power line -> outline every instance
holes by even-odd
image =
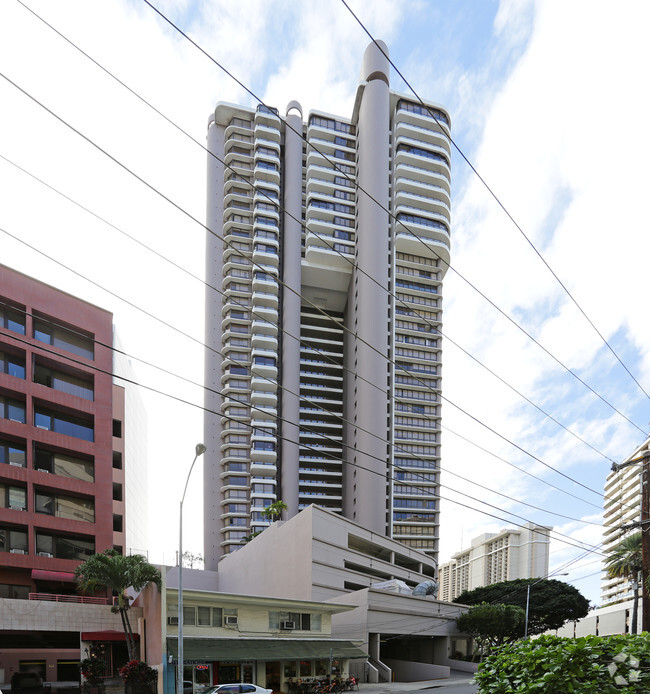
[[[30,99],[104,155],[170,204],[176,209],[207,231],[227,244],[243,257],[247,257],[243,253],[224,240],[221,236],[202,223],[187,211],[101,147],[90,138],[82,133],[5,75],[0,73],[3,78]],[[476,417],[474,417],[444,396],[438,395],[441,399],[445,400],[484,427],[538,462],[578,485],[597,495],[602,496],[598,491],[592,489],[548,464],[500,434]],[[287,285],[278,278],[279,283],[306,302],[315,310],[331,320],[331,316],[322,309]],[[356,339],[378,354],[383,358],[387,358],[380,350],[361,338],[344,325],[338,325],[345,331],[351,334]],[[387,359],[392,365],[413,375],[410,370],[397,363],[391,359]],[[251,260],[251,265],[256,266],[266,273],[266,268]],[[415,376],[422,384],[429,388],[419,377]],[[172,327],[169,323],[163,322],[168,327]],[[199,342],[195,337],[190,339]]]
[[[398,366],[400,365],[395,365],[399,367],[397,368],[404,368],[400,366]],[[406,369],[404,369],[407,371],[408,374],[410,372]],[[597,492],[593,492],[597,494],[599,493]],[[542,462],[544,461],[539,461]],[[595,490],[590,490],[593,491]],[[575,481],[574,479],[573,481]]]
[[[146,104],[162,117],[169,123],[179,130],[188,137],[194,142],[201,147],[206,151],[217,159],[226,166],[218,157],[201,145],[185,131],[168,118],[157,109],[148,102],[141,97],[141,96],[131,89],[123,82],[116,77],[102,66],[96,61],[62,34],[51,25],[43,19],[37,14],[18,0],[22,6],[29,11],[36,17],[54,31],[76,49],[81,52],[84,56],[90,60],[98,67],[108,74],[131,93]],[[500,380],[506,385],[532,405],[536,407],[537,409],[548,417],[554,422],[563,428],[577,438],[583,443],[597,452],[602,456],[611,461],[611,458],[609,458],[585,441],[580,437],[569,429],[563,425],[557,420],[549,415],[543,410],[529,399],[522,394],[501,378],[467,351],[460,347],[459,345],[439,331],[445,338],[450,340],[453,344],[464,352],[468,356],[476,361],[490,372],[494,376]],[[403,304],[405,303],[400,299],[393,294],[387,289],[383,287],[378,283],[376,284],[389,293],[395,299]],[[410,370],[405,368],[402,364],[394,364],[399,368],[405,371],[410,374],[413,375]],[[344,258],[354,266],[354,263],[348,258],[343,255]],[[272,203],[282,209],[275,201],[271,199]],[[582,484],[571,478],[569,477],[567,478],[578,484]],[[429,323],[428,319],[420,316],[425,322]],[[594,490],[590,489],[593,493],[600,495],[600,493]],[[184,269],[174,263],[173,264],[181,269],[186,272]],[[476,420],[484,426],[486,426],[480,420]],[[419,315],[417,311],[418,310],[414,310],[415,315]],[[304,224],[301,223],[302,228],[306,228]],[[491,430],[495,434],[500,436],[498,433]],[[545,465],[547,464],[542,461],[538,461]],[[456,407],[458,407],[453,403],[449,403]],[[315,235],[319,238],[322,238],[317,234]],[[194,277],[196,277],[190,273],[187,273]],[[513,443],[507,440],[509,439],[504,439],[510,443]],[[551,469],[555,470],[556,469],[551,466]],[[136,240],[136,243],[140,243],[140,242]],[[374,278],[370,278],[375,282]],[[232,170],[230,166],[227,167]],[[329,243],[326,240],[325,243]],[[206,286],[209,286],[206,282]],[[409,305],[409,308],[413,309]],[[318,152],[317,148],[313,148],[317,150]],[[589,489],[588,487],[585,488]]]
[[[71,362],[84,367],[114,377],[131,384],[172,399],[176,401],[202,410],[206,413],[210,413],[232,422],[238,422],[252,431],[256,428],[247,422],[242,422],[234,417],[213,411],[206,407],[170,394],[160,389],[145,385],[137,381],[103,369],[95,365],[90,365],[72,356],[60,354],[56,351],[40,345],[36,345],[18,335],[10,335],[4,331],[0,334],[8,336],[16,341],[39,349],[44,352],[65,358]],[[332,457],[343,465],[347,465],[376,474],[384,478],[383,474],[354,462],[340,458],[328,452],[315,448],[311,445],[282,436],[276,433],[276,438],[300,445],[300,446]],[[458,501],[433,492],[430,496],[435,496],[440,500],[446,500],[450,502],[522,528],[526,526],[468,505]],[[407,480],[401,480],[389,476],[388,481],[393,481],[421,490],[426,490],[443,487],[462,496],[472,496],[442,484],[438,481],[431,487],[421,487]],[[584,549],[584,546],[575,545],[573,539],[554,530],[559,542]],[[417,477],[418,474],[389,462],[388,467],[400,472],[407,472]],[[519,518],[529,523],[533,522],[512,512],[506,511],[508,515]],[[309,433],[314,433],[326,441],[330,438],[317,432],[302,428]],[[491,508],[502,511],[499,507],[484,501],[478,501]],[[252,405],[248,405],[252,409],[260,409]],[[571,542],[560,538],[567,537]],[[365,454],[372,458],[377,458],[369,454]],[[578,519],[572,519],[583,523]],[[281,417],[277,419],[284,421]],[[98,344],[105,344],[97,341]],[[236,400],[233,404],[237,404]]]
[[[476,176],[484,187],[510,220],[545,266],[560,286],[586,320],[619,363],[646,397],[650,400],[650,396],[624,363],[581,306],[544,257],[514,218],[500,199],[457,144],[449,134],[450,141],[454,147]],[[432,118],[438,122],[437,118],[426,105],[408,81],[345,0],[340,0],[373,43],[384,56],[423,107],[427,109]]]
[[[51,260],[70,272],[87,281],[125,303],[133,308],[142,312],[149,317],[160,322],[167,327],[195,342],[201,346],[223,356],[219,351],[215,349],[175,327],[127,300],[107,289],[56,259],[4,229],[0,228],[0,232],[4,233],[25,246]],[[482,447],[468,439],[454,432],[447,427],[442,427],[453,433],[498,459],[554,489],[570,496],[575,499],[593,506],[599,508],[590,502],[556,486],[549,482],[506,460]],[[331,415],[344,422],[345,420],[334,412],[324,407],[319,403],[312,401],[305,397],[298,394],[292,393],[316,406],[328,414]],[[155,368],[160,368],[140,358],[132,357],[146,364]],[[385,441],[402,452],[409,452],[400,448],[398,444]],[[287,390],[285,386],[278,384],[281,389]],[[193,383],[200,387],[200,384]],[[494,492],[498,494],[500,492]]]
[[[605,404],[646,436],[645,431],[615,407],[554,355],[502,309],[497,305],[446,260],[440,256],[419,236],[408,227],[374,197],[360,186],[355,180],[351,179],[347,172],[339,168],[338,164],[315,146],[312,142],[308,142],[309,146],[320,155],[339,172],[349,180],[373,202],[386,212],[393,221],[422,244],[428,252],[432,253],[461,279],[488,302],[495,309],[539,347],[560,366],[577,380]],[[214,64],[264,107],[270,109],[259,97],[197,43],[161,11],[148,0],[142,0],[166,22]],[[292,125],[278,116],[285,126],[298,135],[302,140],[303,132],[298,133]],[[438,120],[433,118],[441,130],[451,141],[451,137],[440,124]]]

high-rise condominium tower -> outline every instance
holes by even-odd
[[[391,92],[386,45],[380,42],[367,47],[351,119],[312,110],[305,124],[300,104],[291,101],[285,117],[261,105],[254,110],[220,102],[210,120],[208,132],[208,213],[206,330],[207,334],[204,494],[206,568],[215,568],[220,556],[242,547],[242,540],[269,524],[262,510],[277,499],[287,504],[289,518],[312,502],[342,514],[373,531],[435,555],[437,551],[440,436],[440,352],[441,290],[450,250],[450,120],[443,108]]]

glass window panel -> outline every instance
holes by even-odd
[[[223,626],[222,625],[223,616],[222,612],[222,608],[212,608],[212,626],[219,627]]]
[[[25,423],[25,405],[14,401],[7,401],[7,417],[8,419],[22,423]]]
[[[81,520],[87,522],[94,522],[95,518],[94,508],[94,504],[90,501],[73,497],[63,496],[56,497],[55,513],[56,517],[74,520]]]
[[[41,552],[46,553],[53,554],[53,538],[51,535],[37,534],[36,537],[36,553]]]
[[[35,511],[38,513],[44,513],[50,515],[54,515],[55,506],[54,497],[53,495],[45,494],[36,492],[35,497]]]
[[[27,552],[28,548],[27,537],[27,532],[11,530],[8,534],[9,536],[9,549],[19,549]]]
[[[36,427],[44,429],[51,430],[52,426],[52,417],[48,414],[41,412],[36,411],[34,415],[34,422]]]
[[[196,614],[195,607],[191,606],[183,606],[183,621],[184,625],[196,625]]]
[[[211,626],[211,607],[199,606],[197,609],[197,622],[199,626]]]
[[[76,559],[83,560],[95,553],[94,540],[85,540],[77,538],[63,537],[54,537],[55,556],[59,558]]]
[[[94,463],[58,454],[54,454],[54,473],[61,476],[68,477],[84,481],[94,481]]]
[[[9,506],[13,508],[17,508],[22,510],[26,510],[26,490],[22,488],[16,487],[10,487],[9,489],[8,500]]]
[[[55,389],[65,393],[92,401],[94,398],[94,394],[92,384],[85,380],[68,374],[55,372],[53,377],[52,386]]]

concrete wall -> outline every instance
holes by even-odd
[[[592,635],[606,636],[617,634],[626,634],[631,626],[633,604],[632,600],[617,604],[604,607],[591,611],[584,619],[569,622],[556,632],[551,632],[564,637],[578,637]],[[642,600],[639,600],[638,619],[638,630],[641,631]]]
[[[31,601],[7,599],[0,599],[0,630],[55,631],[75,632],[111,630],[123,632],[123,627],[119,615],[111,613],[111,608],[107,605],[91,605],[87,604],[41,601]],[[141,608],[132,608],[130,614],[133,629],[143,614]]]
[[[401,660],[386,659],[384,662],[392,669],[394,681],[403,682],[414,682],[447,678],[450,674],[450,668],[445,666]]]
[[[363,586],[370,586],[383,579],[376,576],[377,570],[391,578],[399,578],[414,585],[430,578],[421,573],[394,565],[388,560],[383,560],[349,548],[349,535],[382,547],[391,556],[397,553],[409,558],[418,565],[432,570],[433,560],[419,551],[407,548],[398,542],[374,533],[336,514],[312,505],[285,523],[275,523],[237,552],[222,559],[219,564],[219,589],[225,592],[254,594],[310,600],[328,600],[349,592],[345,585],[348,581]],[[357,570],[348,568],[350,563],[361,568]]]

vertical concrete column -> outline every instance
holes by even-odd
[[[203,459],[204,495],[204,565],[206,570],[216,570],[221,553],[220,540],[222,494],[220,473],[221,469],[221,408],[223,400],[221,393],[221,356],[210,349],[221,352],[222,346],[221,309],[223,296],[210,286],[221,290],[223,266],[223,240],[206,230],[206,263],[205,342],[208,347],[205,351],[205,390],[204,403],[207,410],[204,419],[204,441],[206,452]],[[215,153],[222,161],[224,150],[224,129],[216,124],[212,115],[208,123],[207,144],[207,177],[206,226],[221,238],[223,231],[223,192],[224,176],[223,165],[211,153]],[[190,451],[188,451],[188,461],[177,461],[181,474],[190,461]]]
[[[283,203],[284,211],[281,242],[282,256],[282,277],[284,284],[282,289],[281,338],[282,351],[281,370],[282,391],[281,396],[282,417],[281,430],[282,439],[281,443],[280,480],[280,497],[288,506],[287,514],[289,518],[298,513],[299,495],[299,402],[300,376],[300,320],[301,260],[302,166],[303,126],[301,105],[293,100],[287,107],[285,134]]]
[[[387,420],[389,295],[386,290],[389,279],[389,136],[390,121],[389,62],[374,43],[365,51],[361,77],[366,81],[361,98],[357,130],[358,163],[357,176],[359,187],[357,194],[357,266],[350,291],[350,299],[355,305],[354,324],[349,326],[356,335],[354,365],[357,376],[355,380],[355,458],[353,494],[356,500],[354,520],[370,530],[383,535],[386,531]],[[379,43],[387,54],[386,45]]]

